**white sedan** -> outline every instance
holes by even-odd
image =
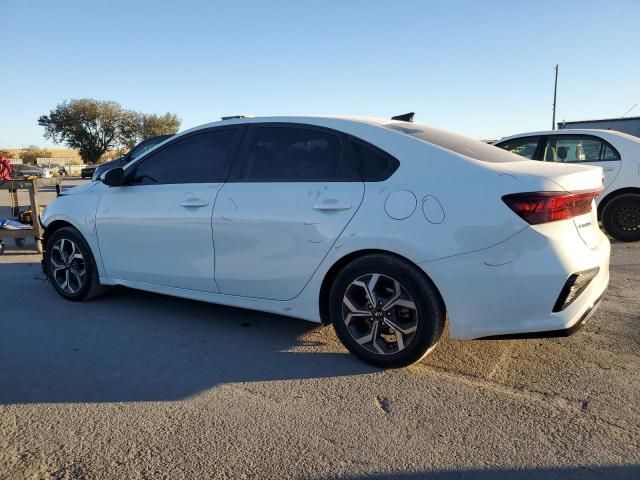
[[[594,200],[602,190],[602,168],[533,162],[506,151],[465,137],[403,121],[372,118],[305,117],[237,118],[205,125],[181,133],[123,167],[110,170],[97,182],[68,190],[48,206],[41,220],[45,227],[43,265],[55,290],[67,300],[87,300],[113,284],[169,295],[287,315],[332,325],[344,345],[361,359],[382,367],[400,367],[419,360],[435,346],[447,322],[452,339],[503,338],[565,335],[574,331],[594,312],[608,284],[610,244],[597,225]]]
[[[496,142],[496,146],[533,160],[584,165],[601,166],[604,172],[604,192],[598,198],[598,216],[607,232],[615,239],[623,241],[640,241],[640,138],[617,131],[588,129],[562,129],[560,130],[525,133],[504,138]]]

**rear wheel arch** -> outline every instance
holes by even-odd
[[[328,326],[331,323],[329,311],[330,305],[329,299],[332,286],[338,274],[349,264],[358,259],[369,255],[378,254],[382,254],[391,256],[408,263],[415,267],[435,288],[446,311],[446,305],[443,297],[434,281],[414,262],[403,256],[387,250],[377,249],[365,249],[352,252],[340,258],[329,268],[324,277],[321,285],[319,297],[319,308],[321,323]]]
[[[597,210],[598,219],[600,220],[603,212],[606,205],[619,196],[625,194],[633,194],[640,195],[640,188],[636,187],[628,187],[616,190],[608,194],[602,199],[598,205]]]

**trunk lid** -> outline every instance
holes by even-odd
[[[499,164],[494,164],[496,168],[515,174],[528,175],[546,179],[554,183],[563,189],[572,192],[598,189],[603,187],[603,172],[601,167],[597,166],[570,164],[536,161],[524,161],[520,162],[515,162]],[[550,190],[559,190],[556,188]]]
[[[525,161],[499,164],[493,164],[497,169],[516,175],[524,175],[537,177],[545,179],[545,190],[550,191],[564,190],[570,192],[588,191],[602,189],[604,177],[602,168],[598,166],[581,165],[534,161]],[[593,248],[599,243],[600,233],[597,217],[596,201],[593,201],[591,212],[571,218],[578,233],[588,247]]]

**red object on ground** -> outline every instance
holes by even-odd
[[[11,173],[15,173],[15,169],[11,165],[11,161],[8,157],[0,156],[0,182],[7,181],[11,180]]]

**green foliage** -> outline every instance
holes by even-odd
[[[96,163],[103,154],[118,147],[132,148],[139,141],[159,134],[176,133],[180,126],[181,121],[175,114],[167,113],[163,115],[145,114],[124,109],[116,102],[91,99],[76,99],[60,104],[47,115],[40,116],[37,123],[45,128],[44,137],[56,143],[63,143],[70,147],[78,150],[83,160],[88,163]]]
[[[130,149],[142,140],[159,135],[174,134],[178,131],[181,121],[176,114],[166,113],[164,115],[148,114],[130,111],[123,112],[121,128],[119,138],[120,144],[128,149]]]
[[[163,115],[149,114],[142,116],[141,140],[156,136],[162,135],[175,134],[180,127],[181,121],[176,114],[168,113],[168,112]]]
[[[24,164],[28,164],[35,165],[37,158],[51,158],[52,154],[49,150],[43,149],[36,146],[31,145],[20,150],[19,156],[22,160]]]

